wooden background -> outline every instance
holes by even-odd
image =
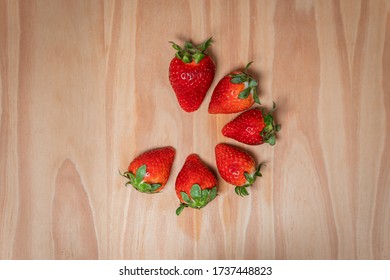
[[[390,259],[390,2],[378,0],[366,1],[299,0],[261,1],[151,1],[71,1],[50,0],[30,1],[0,0],[0,259]],[[208,115],[207,108],[212,90],[220,78],[232,70],[242,67],[253,59],[251,74],[260,81],[261,101],[269,109],[274,99],[278,106],[276,118],[283,127],[275,146],[244,147],[267,165],[260,180],[251,188],[249,198],[240,198],[234,192],[234,188],[220,180],[220,195],[202,211],[187,209],[177,218],[175,212],[178,202],[174,190],[175,179],[188,153],[198,153],[205,162],[214,167],[214,147],[218,142],[237,143],[223,137],[219,129],[236,115]],[[211,35],[215,39],[210,51],[217,67],[215,80],[200,109],[190,115],[180,109],[168,81],[168,65],[175,52],[167,41],[181,43],[190,39],[198,44]],[[146,195],[124,187],[125,179],[118,175],[118,169],[124,171],[133,157],[146,150],[167,145],[175,146],[177,153],[168,185],[162,194]]]

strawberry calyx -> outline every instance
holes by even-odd
[[[230,82],[234,84],[240,84],[245,83],[245,89],[240,92],[238,96],[239,99],[244,99],[248,98],[249,95],[252,94],[253,98],[256,103],[261,104],[258,94],[258,82],[251,77],[251,76],[247,74],[247,71],[250,66],[253,62],[254,61],[250,61],[245,67],[243,71],[238,73],[230,74],[229,77],[231,77]]]
[[[244,175],[246,179],[247,180],[245,184],[241,186],[236,186],[235,189],[236,194],[242,197],[244,196],[248,196],[249,194],[247,190],[247,187],[250,187],[255,181],[257,177],[262,177],[262,175],[260,172],[261,167],[265,164],[262,163],[260,164],[259,164],[255,171],[251,174],[244,172]]]
[[[180,203],[180,205],[176,210],[176,215],[180,215],[180,213],[185,209],[183,208],[189,207],[197,209],[200,209],[204,207],[217,196],[217,188],[215,185],[213,188],[209,189],[203,189],[203,191],[199,185],[200,184],[195,184],[191,187],[190,194],[189,196],[186,192],[180,192],[181,195],[184,202]]]
[[[206,40],[206,41],[199,45],[194,45],[190,42],[185,42],[184,48],[171,41],[168,43],[171,43],[173,48],[177,51],[175,55],[178,59],[182,60],[185,63],[190,63],[194,60],[197,64],[206,56],[205,52],[212,42],[212,37]]]
[[[121,175],[129,180],[125,185],[126,186],[130,184],[131,185],[137,190],[143,193],[156,193],[156,191],[160,188],[162,184],[158,183],[152,183],[152,184],[144,182],[144,180],[146,173],[146,165],[144,164],[138,168],[135,175],[133,173],[129,172],[120,173],[120,176]]]
[[[262,111],[265,126],[264,128],[261,132],[260,135],[263,139],[264,142],[269,144],[273,146],[276,142],[276,138],[275,133],[281,130],[281,125],[279,124],[275,124],[272,112],[274,112],[276,108],[276,105],[274,101],[272,110],[267,113],[266,113],[264,109]]]

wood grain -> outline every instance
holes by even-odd
[[[293,1],[173,0],[114,1],[0,0],[0,259],[390,259],[390,0],[330,1],[298,0]],[[177,218],[175,212],[178,202],[174,190],[175,178],[188,154],[197,153],[215,171],[214,146],[221,142],[231,143],[246,149],[260,161],[267,163],[262,177],[250,190],[250,196],[242,199],[234,193],[234,189],[219,177],[219,197],[200,212],[188,208]],[[247,146],[223,137],[220,132],[223,125],[236,115],[211,115],[206,112],[212,90],[220,78],[232,70],[243,67],[250,60],[254,61],[251,74],[259,80],[262,104],[269,108],[274,100],[277,104],[276,119],[283,126],[275,146]],[[180,109],[168,81],[167,69],[174,52],[167,41],[199,43],[210,36],[215,39],[210,52],[217,66],[216,77],[200,109],[193,113],[186,113]],[[170,179],[164,193],[147,196],[124,186],[124,179],[118,175],[118,169],[125,170],[130,160],[144,150],[167,145],[175,146],[177,152]]]

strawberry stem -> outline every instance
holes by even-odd
[[[144,180],[146,173],[146,165],[142,165],[136,170],[136,174],[135,175],[129,171],[127,172],[122,173],[119,171],[120,175],[128,179],[124,186],[131,185],[137,190],[140,192],[145,193],[156,193],[159,188],[160,188],[162,184],[158,183],[148,183],[144,182]]]
[[[195,46],[190,42],[185,42],[184,46],[183,48],[171,41],[168,42],[171,43],[173,48],[177,51],[175,55],[178,59],[182,60],[185,63],[190,63],[194,60],[197,64],[206,56],[205,52],[212,42],[212,37],[211,37],[201,44],[197,46]]]
[[[252,61],[248,63],[245,67],[243,72],[246,74],[248,69],[253,62],[254,61]]]
[[[182,202],[176,212],[177,214],[179,211],[179,215],[183,211],[182,207],[190,207],[196,209],[200,209],[204,207],[210,202],[217,196],[217,188],[215,185],[213,188],[209,189],[203,189],[203,191],[199,185],[200,184],[194,184],[191,188],[189,195],[185,192],[180,192],[183,201],[185,202]]]
[[[236,194],[242,197],[250,195],[249,194],[249,192],[247,190],[248,187],[252,186],[255,181],[257,177],[262,177],[262,175],[260,172],[261,167],[264,166],[264,163],[260,163],[262,164],[259,164],[255,171],[251,174],[244,172],[244,175],[246,179],[247,180],[245,184],[241,186],[236,186],[235,189]]]
[[[239,74],[230,74],[229,76],[231,77],[230,82],[234,84],[238,84],[247,83],[245,88],[239,93],[238,98],[240,99],[244,99],[248,98],[248,97],[251,93],[256,103],[261,104],[261,103],[258,96],[258,82],[251,77],[251,76],[247,74],[247,71],[250,66],[253,62],[254,61],[250,61],[245,67],[243,71],[238,73]]]
[[[273,103],[273,107],[267,114],[263,109],[262,113],[265,125],[264,129],[261,132],[260,136],[263,138],[264,142],[269,144],[272,146],[276,144],[276,137],[275,133],[280,131],[281,129],[281,125],[279,124],[275,124],[274,119],[272,114],[276,109],[276,105],[274,101]]]

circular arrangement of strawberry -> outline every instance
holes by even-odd
[[[260,104],[258,93],[258,82],[246,72],[253,62],[249,62],[243,70],[234,71],[223,77],[217,84],[212,94],[208,109],[209,114],[223,114],[242,113],[226,124],[221,131],[224,136],[248,145],[260,145],[266,143],[274,146],[276,142],[276,134],[281,128],[281,124],[275,124],[273,115],[276,105],[268,112],[262,107],[251,108],[255,103]],[[212,41],[211,37],[200,45],[194,45],[190,42],[186,42],[183,48],[171,41],[172,46],[176,51],[175,57],[171,61],[169,67],[169,80],[181,108],[186,112],[194,112],[200,107],[214,79],[215,73],[215,64],[209,55],[205,53]],[[176,194],[180,203],[176,211],[177,216],[187,207],[201,209],[214,200],[218,192],[217,179],[197,154],[192,154],[187,157],[183,166],[177,176],[175,184]],[[121,175],[128,179],[126,185],[131,185],[141,193],[154,193],[162,191],[169,178],[176,151],[173,147],[168,146],[150,150],[139,155],[130,162],[128,170]],[[255,159],[245,151],[230,144],[220,143],[215,146],[215,157],[217,170],[223,180],[230,184],[234,185],[236,194],[243,196],[249,195],[247,188],[253,184],[257,177],[261,177],[260,169],[263,165],[256,163]]]

